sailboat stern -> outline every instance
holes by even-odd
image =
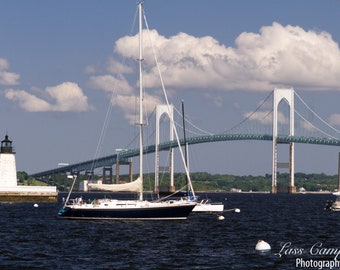
[[[61,217],[68,216],[70,211],[72,210],[68,207],[63,207],[65,208],[60,209],[58,213],[58,216]]]

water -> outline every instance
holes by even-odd
[[[56,215],[61,203],[40,203],[38,208],[33,207],[33,203],[0,204],[0,269],[216,269],[306,269],[296,265],[298,259],[313,260],[317,263],[331,261],[336,257],[335,252],[340,249],[339,230],[340,212],[328,212],[323,210],[326,200],[334,199],[332,195],[244,194],[232,194],[219,193],[207,195],[215,201],[224,201],[226,209],[237,207],[241,209],[240,213],[227,212],[223,221],[217,219],[215,214],[191,214],[186,221],[135,221],[131,222],[115,221],[76,221],[59,219]],[[258,253],[253,249],[260,238],[271,244],[272,250],[266,253]],[[322,245],[317,249],[314,245]]]

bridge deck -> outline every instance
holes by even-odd
[[[96,160],[91,160],[41,172],[30,175],[36,178],[69,172],[81,172],[107,166],[113,166],[117,161],[117,154],[103,157]],[[243,140],[263,140],[272,141],[274,136],[266,134],[261,135],[257,134],[219,134],[215,135],[211,135],[192,137],[187,139],[188,145],[195,144],[224,141]],[[328,138],[319,138],[295,136],[277,136],[277,143],[298,143],[313,144],[335,146],[340,146],[340,139]],[[119,160],[125,160],[139,155],[139,149],[132,149],[119,152]],[[159,146],[159,151],[170,150],[168,149],[178,147],[176,140],[162,143]],[[146,154],[155,152],[156,146],[152,145],[144,148],[143,153]],[[184,140],[180,140],[181,145],[184,145]]]

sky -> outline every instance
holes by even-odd
[[[276,88],[293,88],[309,107],[337,131],[340,127],[339,99],[340,95],[340,33],[338,29],[340,22],[340,0],[264,1],[241,0],[235,1],[174,0],[170,1],[144,0],[144,8],[149,30],[144,33],[144,63],[145,110],[150,118],[155,105],[164,102],[153,51],[155,52],[167,94],[171,103],[179,110],[183,99],[187,118],[197,130],[190,135],[221,133],[235,126],[255,110],[264,99]],[[137,147],[133,140],[136,135],[136,109],[138,90],[138,42],[135,24],[137,6],[135,0],[71,0],[47,1],[1,0],[0,16],[0,138],[8,134],[15,147],[17,170],[35,173],[55,168],[61,163],[71,164],[115,153],[116,149]],[[272,174],[272,144],[268,141],[235,141],[195,145],[190,148],[190,171],[243,175],[257,175]],[[339,147],[295,144],[295,172],[337,174]],[[154,144],[152,137],[154,126],[151,119],[145,137],[148,144]],[[288,162],[286,147],[280,145],[279,161]],[[147,157],[148,170],[153,170],[152,157]],[[254,114],[253,124],[265,114]]]

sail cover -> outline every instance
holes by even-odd
[[[140,177],[138,177],[135,181],[127,183],[121,184],[98,184],[88,183],[88,187],[92,188],[92,189],[109,191],[116,192],[142,192],[142,181]]]

